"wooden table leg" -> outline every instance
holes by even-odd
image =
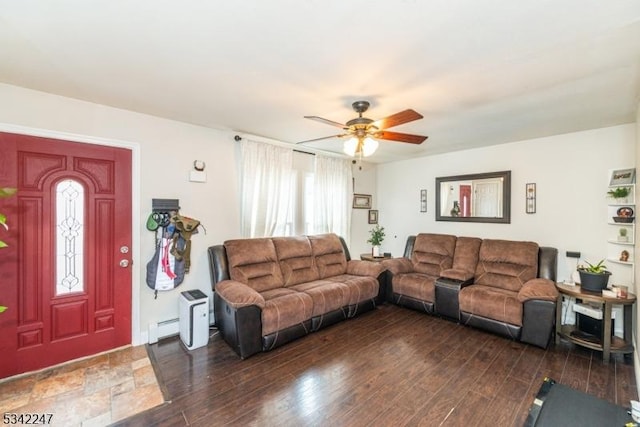
[[[603,350],[603,363],[609,363],[610,358],[611,342],[612,337],[611,334],[611,323],[612,305],[610,302],[604,301],[603,325],[602,336]]]
[[[562,325],[561,323],[562,317],[562,308],[563,298],[562,294],[559,294],[557,298],[556,305],[556,312],[555,335],[555,343],[556,345],[560,344],[560,333]]]

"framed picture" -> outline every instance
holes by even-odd
[[[371,209],[372,205],[371,204],[372,197],[371,195],[361,194],[354,194],[353,203],[353,208],[358,209]]]
[[[420,189],[420,212],[425,213],[423,212],[427,212],[427,191],[426,189],[422,189],[421,191]]]
[[[628,169],[614,170],[611,175],[610,186],[630,184],[635,183],[635,168],[630,168]]]
[[[378,210],[369,210],[368,213],[368,223],[371,224],[378,224]]]

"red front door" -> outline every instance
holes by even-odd
[[[0,213],[7,215],[8,233],[0,227],[0,239],[9,245],[0,249],[0,305],[9,307],[0,316],[0,378],[41,368],[131,343],[131,228],[131,151],[125,149],[5,133],[0,133],[0,187],[15,187],[18,191],[13,197],[0,199]]]

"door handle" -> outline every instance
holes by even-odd
[[[125,259],[121,259],[119,263],[120,267],[125,268],[127,268],[128,267],[130,263],[129,260]]]

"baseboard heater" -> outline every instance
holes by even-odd
[[[179,335],[179,318],[175,318],[155,323],[150,323],[148,327],[148,340],[149,344],[157,343],[157,340]],[[214,318],[212,313],[210,310],[209,317],[210,321]]]
[[[149,344],[154,344],[160,339],[161,339],[177,335],[179,334],[179,319],[175,318],[156,323],[150,323],[148,329],[148,340]]]

